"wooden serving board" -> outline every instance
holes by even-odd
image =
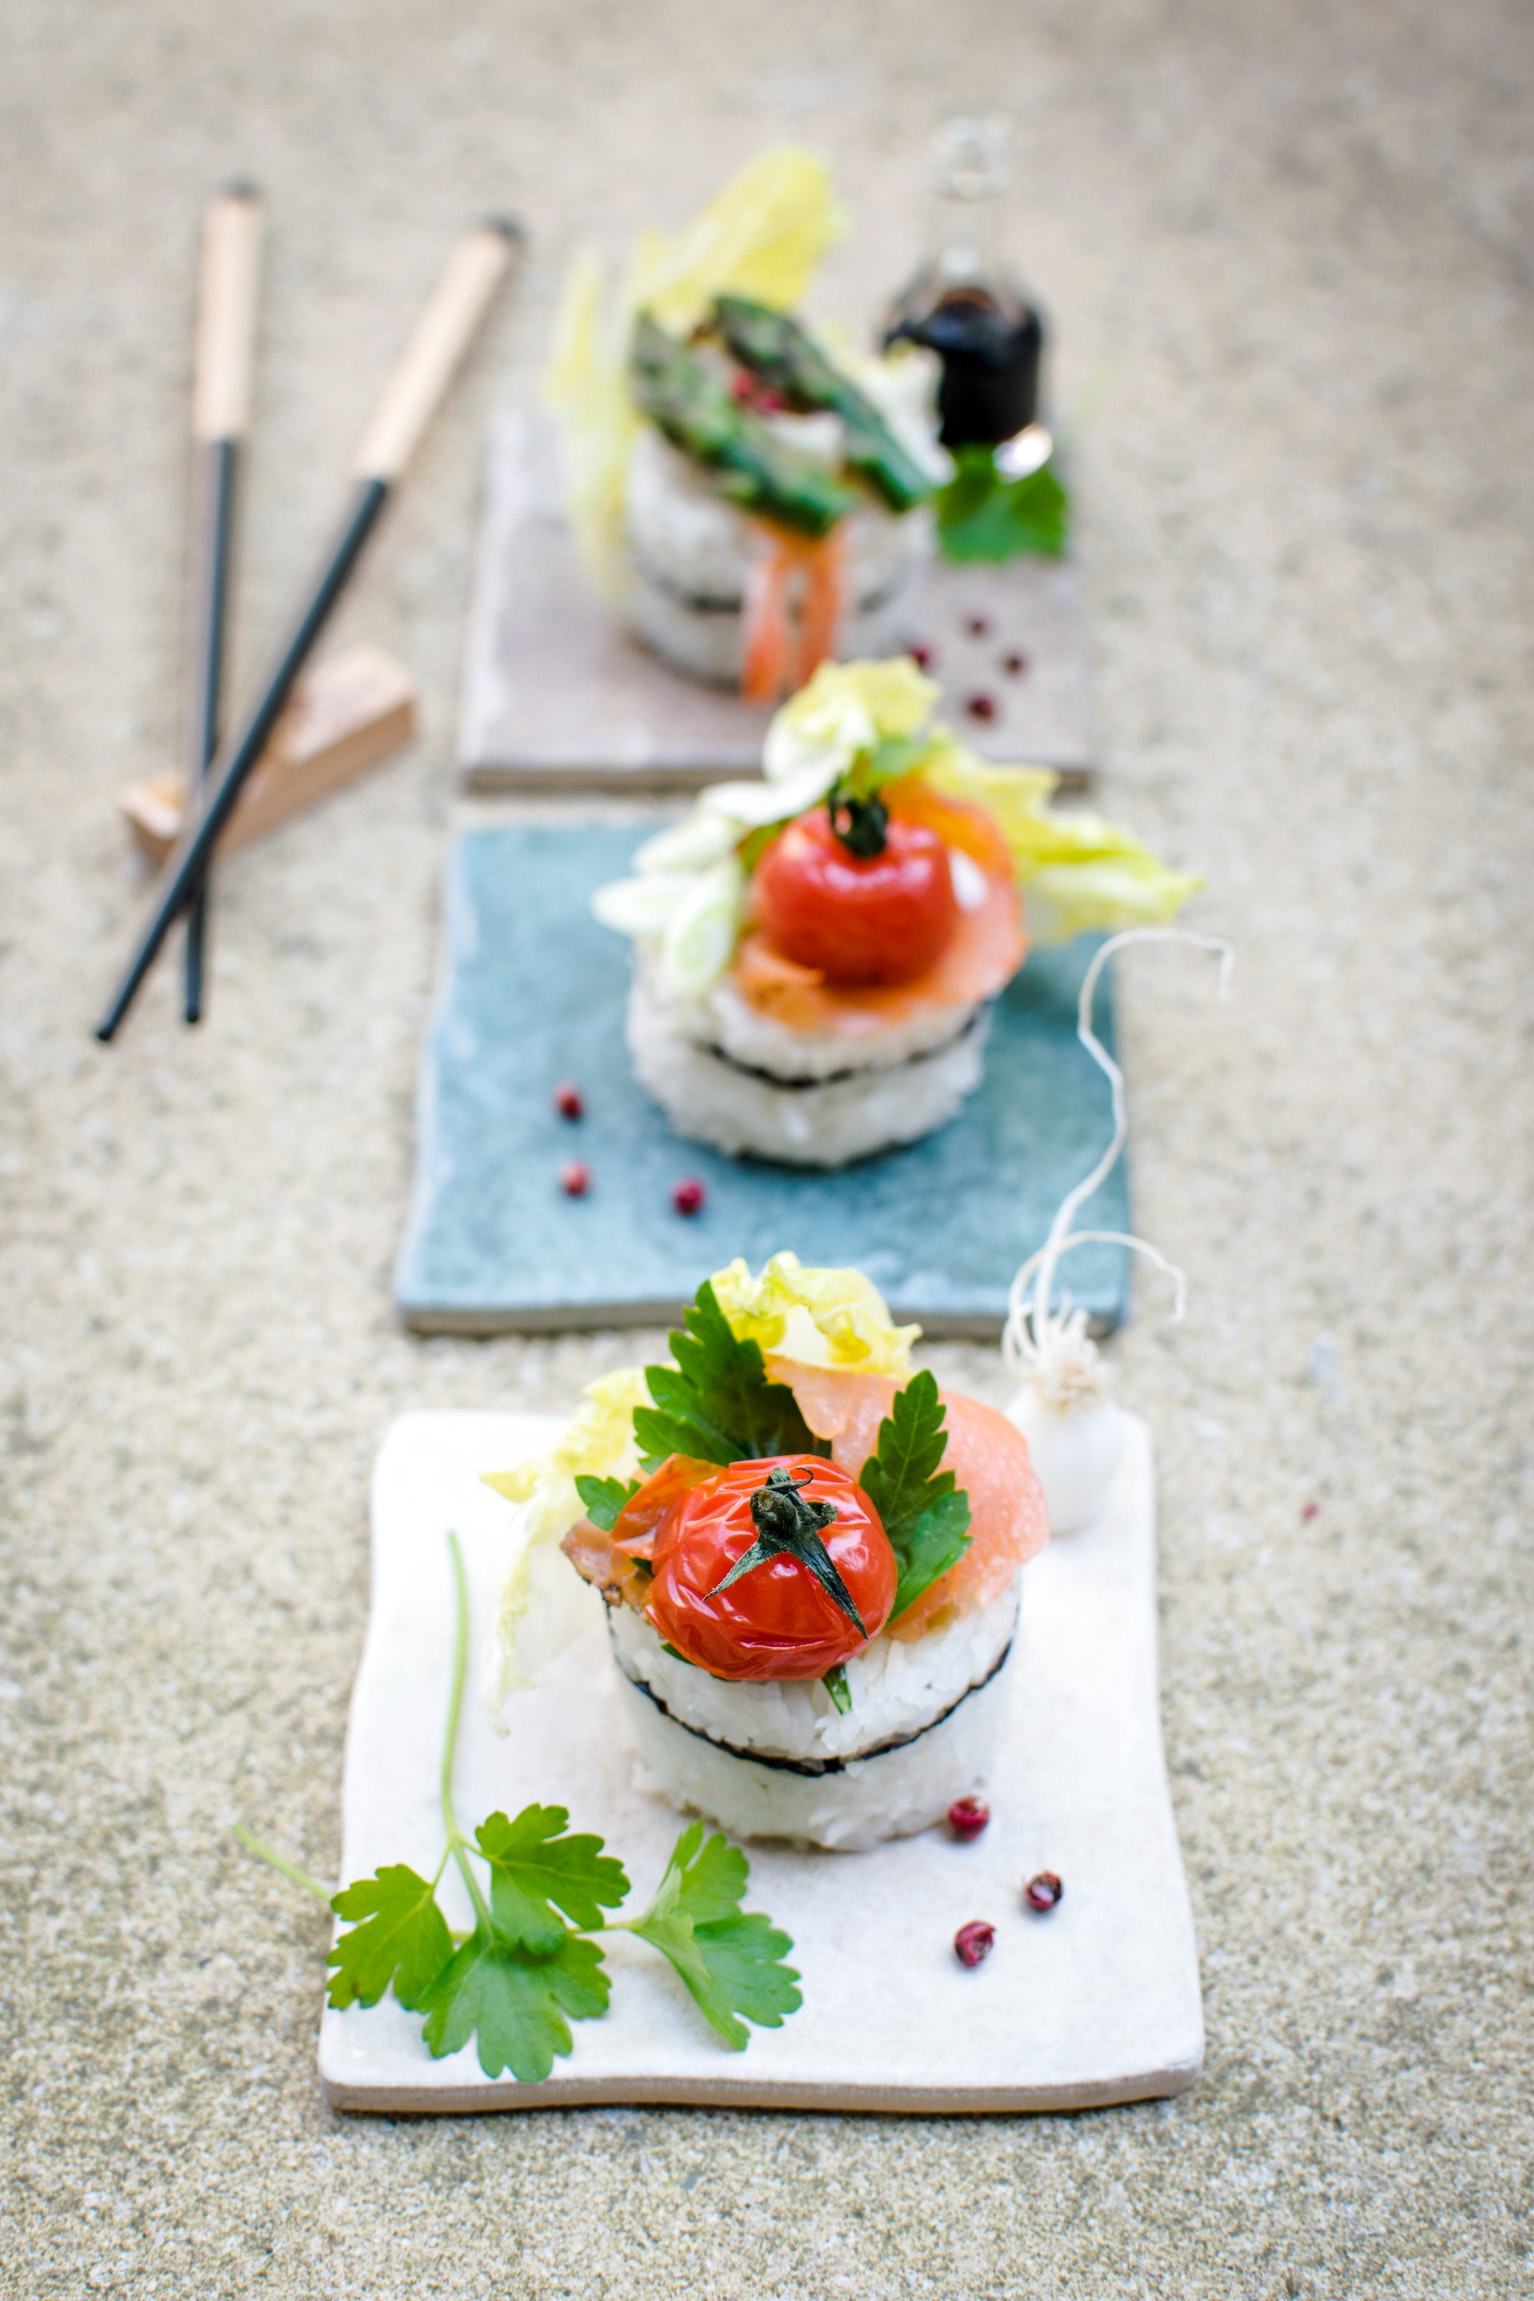
[[[940,2114],[1077,2108],[1179,2093],[1198,2081],[1204,2044],[1196,1947],[1162,1755],[1157,1686],[1153,1465],[1148,1429],[1132,1417],[1126,1458],[1107,1508],[1089,1530],[1054,1542],[1027,1568],[1008,1722],[990,1788],[993,1822],[979,1841],[961,1847],[939,1828],[863,1854],[819,1854],[753,1846],[747,1906],[767,1910],[792,1936],[805,2004],[779,2031],[755,2030],[741,2055],[714,2041],[668,1966],[636,1940],[611,1936],[612,2005],[604,2018],[574,2024],[574,2051],[542,2085],[483,2077],[472,2046],[435,2062],[421,2041],[419,2020],[388,1999],[372,2010],[324,2011],[319,2038],[320,2081],[333,2107],[401,2114],[642,2103]],[[642,1908],[682,1824],[665,1802],[636,1788],[600,1610],[535,1691],[512,1697],[506,1735],[496,1735],[478,1698],[506,1549],[507,1508],[479,1479],[544,1447],[560,1425],[545,1417],[444,1412],[408,1414],[390,1426],[373,1473],[373,1607],[349,1719],[342,1873],[349,1880],[396,1860],[432,1875],[442,1843],[437,1781],[454,1628],[447,1529],[463,1542],[471,1592],[474,1648],[456,1771],[457,1808],[465,1825],[536,1800],[567,1805],[575,1828],[600,1832],[625,1864]],[[953,1956],[955,1929],[978,1917],[997,1927],[990,1959],[968,1971]],[[1046,1918],[1022,1907],[1020,1884],[1045,1867],[1062,1877],[1064,1898]],[[468,1922],[452,1877],[443,1888],[450,1924]]]
[[[629,637],[580,567],[562,504],[556,441],[548,419],[518,412],[503,419],[492,435],[480,556],[464,674],[459,747],[465,782],[475,791],[538,789],[676,789],[758,771],[767,711],[679,675]],[[1086,787],[1092,760],[1088,707],[1086,632],[1078,567],[1071,560],[1024,557],[999,566],[933,564],[906,640],[925,642],[944,692],[940,711],[987,758],[1057,768],[1067,791]],[[985,724],[967,715],[967,700],[983,691],[997,715]],[[1006,670],[1004,659],[1018,653],[1027,659],[1021,674]]]

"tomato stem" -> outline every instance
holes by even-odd
[[[860,1612],[823,1541],[821,1532],[838,1518],[836,1505],[808,1499],[797,1490],[814,1474],[797,1477],[780,1467],[770,1470],[763,1486],[750,1497],[750,1509],[757,1537],[707,1596],[711,1599],[756,1568],[785,1553],[803,1563],[864,1638],[868,1633]]]
[[[849,853],[861,860],[871,860],[884,853],[888,844],[888,809],[875,792],[863,798],[855,795],[840,781],[828,796],[827,805],[831,828],[836,838]]]

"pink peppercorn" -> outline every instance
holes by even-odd
[[[1027,653],[1019,650],[1013,650],[1005,654],[1002,659],[1003,669],[1012,676],[1021,676],[1028,670],[1030,659]]]
[[[1319,1514],[1319,1505],[1316,1501],[1312,1500],[1305,1503],[1301,1512],[1302,1519],[1306,1521],[1312,1520]]]
[[[580,1197],[587,1193],[591,1180],[589,1167],[583,1162],[573,1161],[565,1164],[560,1168],[559,1177],[560,1188],[568,1197]]]
[[[990,632],[990,619],[982,614],[976,613],[969,616],[966,621],[966,628],[971,637],[982,638]]]
[[[702,1210],[706,1200],[706,1190],[702,1182],[696,1179],[688,1178],[677,1183],[672,1194],[673,1207],[678,1214],[689,1217],[694,1216]]]
[[[973,1967],[982,1962],[989,1953],[994,1943],[994,1927],[984,1921],[971,1921],[958,1929],[954,1939],[955,1954],[963,1966]]]
[[[1051,1911],[1063,1897],[1063,1884],[1056,1874],[1045,1871],[1030,1879],[1024,1889],[1024,1898],[1029,1908],[1041,1914]]]
[[[569,1121],[578,1121],[585,1115],[583,1097],[575,1086],[566,1082],[557,1088],[554,1097],[554,1105],[560,1116]]]
[[[934,651],[927,643],[916,641],[908,644],[905,651],[908,656],[920,671],[925,672],[931,669],[934,658]]]
[[[962,1797],[950,1807],[947,1818],[952,1835],[962,1843],[971,1842],[984,1831],[990,1821],[990,1808],[984,1801],[975,1797]]]
[[[971,717],[981,721],[990,721],[997,716],[997,706],[995,698],[982,690],[971,695],[966,699],[965,708]]]

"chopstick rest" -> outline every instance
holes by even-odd
[[[218,840],[216,852],[220,860],[403,748],[418,732],[414,681],[401,664],[374,645],[358,643],[321,658],[295,682],[288,701]],[[119,809],[138,850],[156,867],[164,865],[190,820],[184,784],[172,775],[133,782],[120,790]]]
[[[204,805],[167,862],[154,906],[95,1035],[106,1043],[115,1035],[175,919],[196,893],[242,787],[263,752],[297,677],[344,589],[364,545],[485,316],[523,234],[513,221],[490,221],[459,243],[422,312],[363,438],[354,465],[354,485],[337,535],[248,712],[215,761],[207,780]]]

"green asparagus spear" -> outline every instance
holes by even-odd
[[[791,315],[739,296],[723,295],[715,300],[713,320],[735,358],[793,405],[833,411],[844,423],[847,465],[870,481],[894,512],[906,512],[932,492],[930,481],[875,407],[851,380],[841,374],[798,320]]]
[[[743,508],[815,537],[822,537],[858,502],[855,493],[822,466],[774,436],[758,416],[735,401],[722,377],[692,346],[673,337],[642,312],[636,323],[631,350],[631,375],[637,403],[676,448],[719,474],[720,491]]]

